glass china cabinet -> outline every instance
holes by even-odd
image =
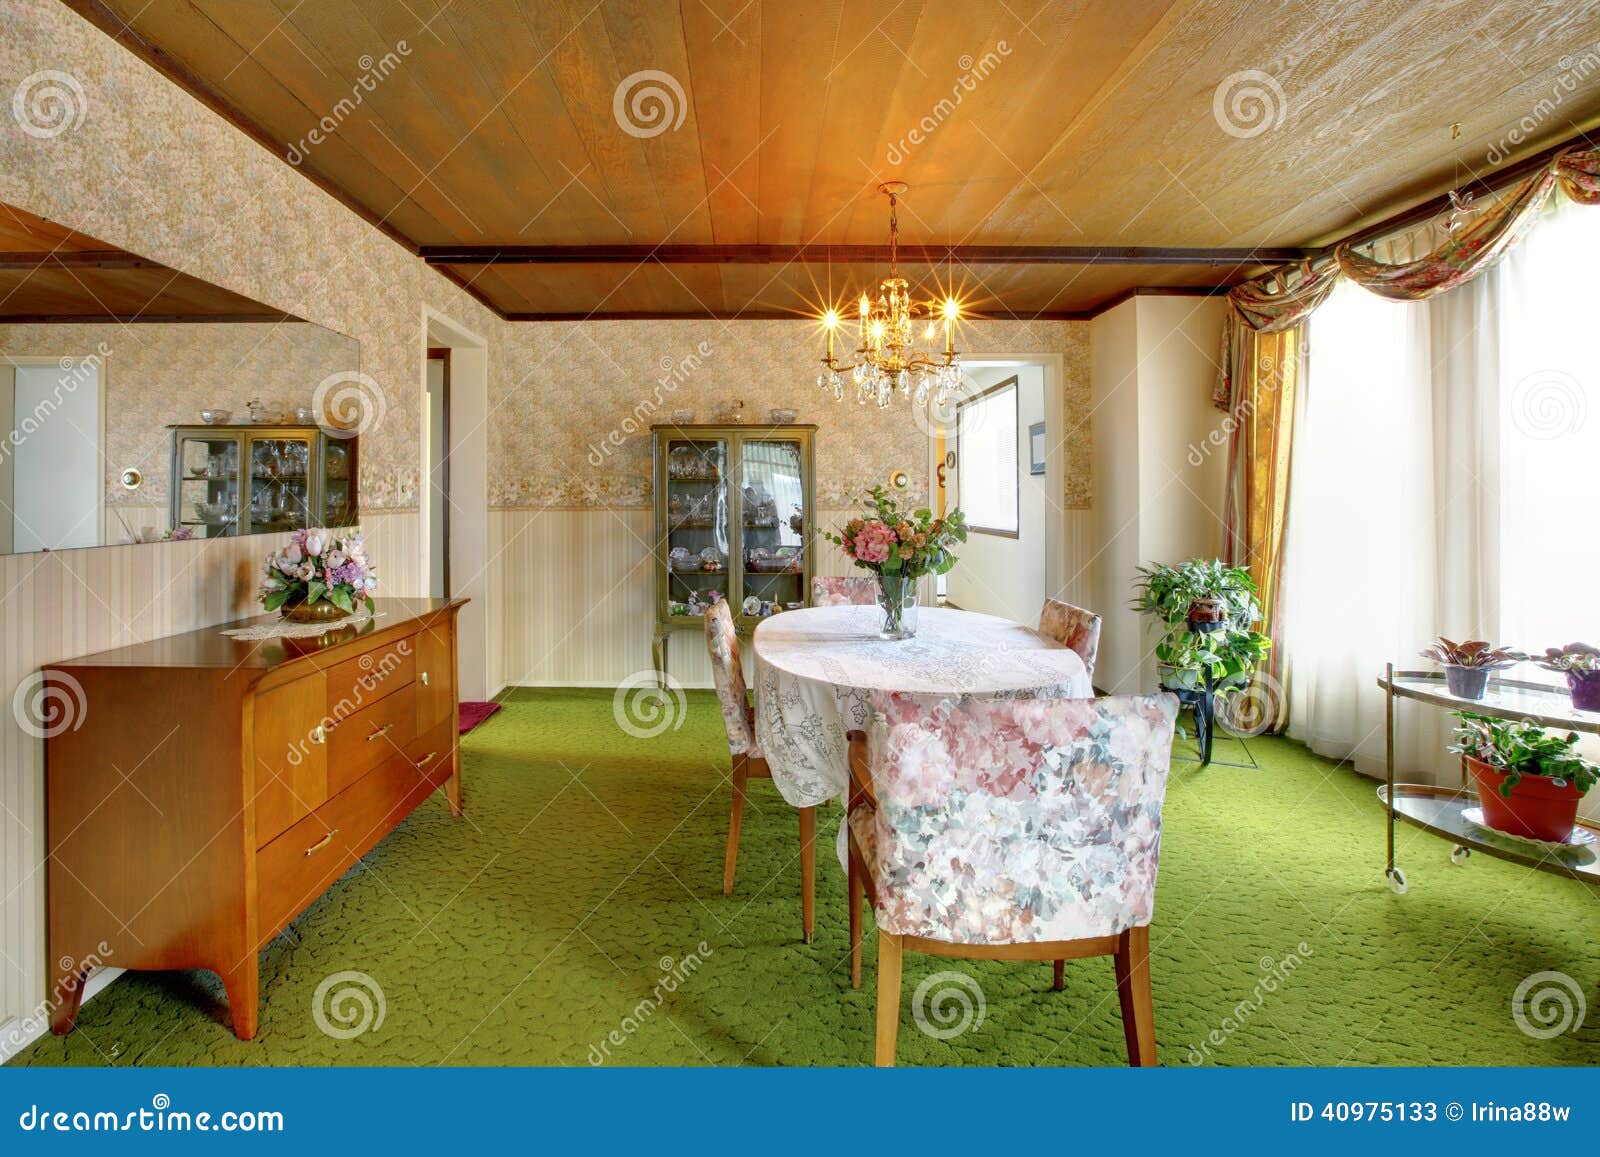
[[[656,623],[653,652],[656,670],[666,673],[669,635],[680,628],[703,631],[702,614],[716,599],[728,599],[740,631],[752,630],[764,617],[806,605],[814,563],[814,485],[813,452],[815,425],[661,425],[652,427],[656,518]]]
[[[315,425],[174,425],[170,526],[192,528],[197,537],[208,538],[291,531],[311,526],[339,527],[353,525],[358,517],[356,490],[358,439],[332,436]]]

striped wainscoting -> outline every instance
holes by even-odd
[[[494,685],[611,685],[650,667],[654,589],[652,512],[646,509],[596,510],[504,510],[489,512],[489,626],[490,669]],[[1095,606],[1090,569],[1092,520],[1086,511],[1067,511],[1060,597],[1084,606]],[[695,631],[674,632],[668,663],[671,673],[687,687],[710,686],[710,673],[702,637]],[[846,559],[829,543],[818,548],[819,573],[833,575],[853,573]],[[823,510],[823,526],[841,525],[854,511]],[[931,583],[923,601],[931,600]]]
[[[43,742],[22,726],[18,697],[41,664],[222,622],[251,613],[261,558],[281,537],[258,537],[0,556],[0,687],[5,693],[5,710],[0,716],[0,946],[0,1043],[18,1018],[32,1018],[45,999],[43,780]],[[364,522],[388,594],[413,594],[419,592],[418,518],[414,511],[369,516]],[[93,703],[73,707],[92,718]]]

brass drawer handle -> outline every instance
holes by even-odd
[[[308,857],[328,846],[339,833],[340,829],[335,828],[320,840],[311,846],[307,848],[304,854]]]
[[[309,735],[310,742],[314,744],[324,744],[326,740],[326,731],[324,725],[318,725],[312,729]]]
[[[429,673],[425,670],[420,673],[420,681],[423,686],[430,686],[430,680]]]
[[[415,766],[420,769],[432,761],[436,756],[438,752],[431,752],[417,760]]]
[[[375,740],[385,735],[394,727],[394,723],[391,722],[380,727],[366,737],[368,742]]]

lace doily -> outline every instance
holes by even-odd
[[[301,638],[319,636],[330,631],[351,627],[362,627],[378,618],[385,617],[383,613],[375,614],[361,612],[335,621],[319,623],[298,623],[283,619],[253,626],[223,630],[222,634],[237,639],[251,641],[278,638]]]

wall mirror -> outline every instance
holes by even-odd
[[[309,525],[347,525],[357,521],[358,436],[337,422],[342,388],[359,379],[360,349],[357,341],[10,206],[0,204],[0,478],[0,554],[288,531]]]

